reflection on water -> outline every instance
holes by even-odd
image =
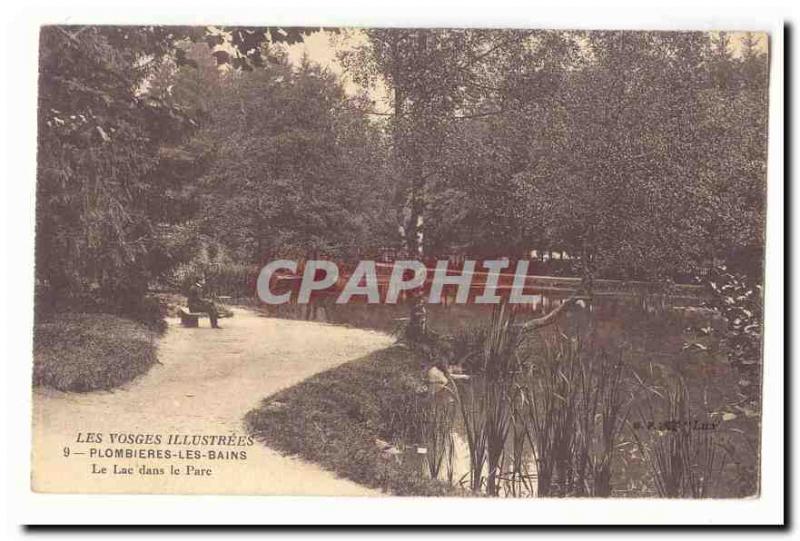
[[[501,486],[499,496],[530,497],[535,496],[537,488],[536,477],[536,463],[532,451],[526,447],[522,459],[523,463],[514,468],[510,465],[503,469],[499,477]],[[452,474],[450,477],[445,469],[441,471],[438,478],[443,481],[449,482],[463,488],[469,488],[471,471],[470,466],[470,455],[469,446],[466,438],[463,434],[463,425],[459,424],[452,434],[453,447],[451,467]],[[506,445],[508,455],[513,456],[513,443],[509,440]],[[481,473],[483,480],[488,476],[488,467],[485,463]],[[513,473],[517,468],[524,472],[524,479],[518,474]]]
[[[275,317],[312,320],[391,332],[395,331],[408,320],[409,307],[407,303],[366,305],[362,303],[336,304],[334,297],[316,299],[312,304],[305,305],[289,304],[273,306],[261,305],[260,309]],[[663,295],[622,295],[618,296],[598,296],[588,306],[579,300],[578,310],[571,310],[570,320],[585,319],[589,313],[594,320],[618,320],[633,308],[648,313],[663,311],[675,306],[696,305],[700,301],[684,296],[671,297]],[[493,305],[455,304],[451,298],[448,302],[426,305],[426,309],[429,329],[440,334],[450,334],[479,325],[485,324],[491,316]],[[533,302],[525,305],[513,305],[520,322],[543,315],[562,303],[568,294],[533,294]]]
[[[487,493],[489,481],[489,449],[483,452],[480,457],[473,457],[470,448],[470,436],[474,445],[481,446],[475,439],[485,437],[486,421],[481,407],[476,405],[485,400],[485,390],[481,376],[457,383],[462,390],[456,394],[447,389],[431,390],[426,407],[432,411],[446,406],[452,414],[447,428],[446,449],[436,454],[435,449],[423,447],[424,455],[418,466],[423,475],[435,478],[466,490]],[[494,476],[494,494],[501,497],[536,497],[537,485],[537,469],[535,457],[521,425],[509,419],[511,424],[508,436],[501,445],[503,449],[502,458]],[[466,400],[466,410],[474,412],[466,420],[457,400]],[[432,469],[438,473],[432,473],[430,461],[443,460],[442,467]],[[474,432],[470,435],[466,424],[472,422]],[[480,472],[476,473],[475,463],[481,463]],[[475,433],[476,425],[483,425],[482,429],[476,430],[482,434]]]

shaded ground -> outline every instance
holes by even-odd
[[[96,448],[121,447],[107,442],[110,432],[157,434],[245,435],[242,417],[263,398],[327,369],[391,345],[393,339],[381,333],[306,322],[263,318],[250,311],[238,309],[233,319],[223,321],[223,330],[210,330],[206,324],[196,329],[181,328],[173,319],[159,346],[160,363],[143,376],[116,391],[73,394],[41,388],[35,390],[33,400],[33,489],[48,492],[149,492],[350,495],[374,495],[378,492],[337,477],[319,466],[284,456],[257,443],[247,449],[247,460],[221,460],[211,463],[212,478],[177,476],[118,476],[89,474],[92,459],[73,453]],[[93,460],[109,467],[116,462],[137,467],[141,465],[168,466],[165,461],[112,459]],[[78,432],[102,432],[106,437],[101,445],[75,443]],[[196,462],[184,460],[171,460],[182,467]],[[62,451],[68,445],[73,454],[65,458]]]

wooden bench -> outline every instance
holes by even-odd
[[[199,319],[204,317],[208,318],[209,316],[207,312],[191,312],[183,308],[178,308],[178,313],[181,323],[184,327],[199,327]],[[217,318],[220,319],[232,317],[232,313],[227,310],[221,310]]]

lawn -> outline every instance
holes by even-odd
[[[33,380],[34,385],[46,386],[64,391],[81,392],[112,389],[128,382],[148,371],[157,361],[157,333],[140,323],[108,314],[59,313],[37,321],[34,327],[34,357]]]
[[[406,348],[398,345],[379,351],[316,375],[299,384],[266,398],[259,407],[249,412],[245,418],[248,428],[257,439],[272,448],[317,463],[341,476],[366,486],[383,490],[394,495],[441,495],[456,494],[457,490],[447,484],[424,476],[418,460],[411,452],[393,454],[382,450],[380,440],[402,449],[405,442],[400,441],[404,420],[397,415],[403,410],[402,403],[422,391],[422,362]]]

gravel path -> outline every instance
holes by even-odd
[[[223,330],[211,330],[206,319],[198,329],[183,328],[174,320],[159,345],[160,365],[128,385],[113,392],[78,394],[36,389],[33,398],[33,489],[46,492],[209,493],[308,495],[374,495],[378,493],[301,460],[282,456],[257,442],[252,446],[226,448],[248,451],[246,460],[221,460],[92,458],[89,449],[150,448],[208,451],[204,446],[131,445],[111,444],[110,433],[159,434],[165,440],[168,434],[245,435],[242,417],[263,398],[312,375],[390,345],[393,339],[381,333],[308,322],[266,318],[248,310],[236,309],[234,318],[222,320]],[[171,464],[182,470],[180,475],[139,475],[139,467],[163,468],[167,473]],[[79,432],[84,440],[88,432],[103,433],[102,444],[78,443]],[[185,475],[188,465],[212,469],[211,476]],[[135,474],[118,475],[111,472],[114,466],[134,468]],[[92,463],[110,470],[101,474],[91,474]],[[64,457],[64,447],[70,447],[71,456]]]

